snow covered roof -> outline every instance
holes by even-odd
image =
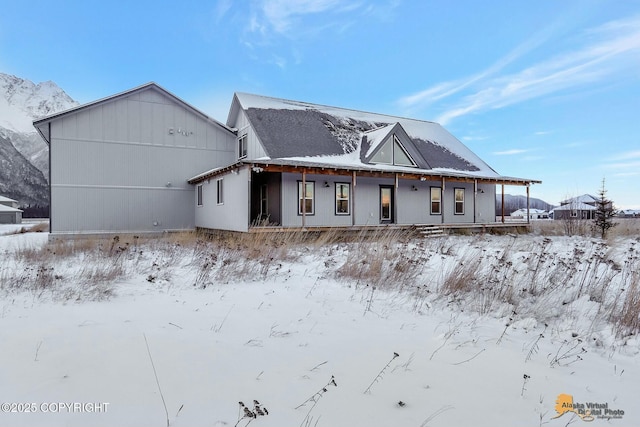
[[[596,207],[582,202],[569,202],[567,203],[555,208],[554,211],[558,211],[559,210],[563,211],[568,210],[596,210]]]
[[[13,199],[3,196],[0,195],[0,203],[3,202],[10,202],[17,203],[17,201]]]
[[[281,99],[236,92],[227,123],[229,127],[233,126],[239,109],[243,109],[271,162],[278,160],[279,164],[309,164],[336,165],[344,168],[388,171],[399,170],[405,172],[437,174],[443,172],[461,176],[500,180],[507,177],[501,176],[467,147],[437,123],[420,120]],[[391,131],[407,135],[405,140],[399,139],[402,146],[415,162],[417,167],[406,167],[382,164],[372,164],[369,158],[380,145],[387,142]],[[514,178],[524,183],[540,183],[530,179]]]
[[[585,194],[572,198],[567,199],[561,202],[561,205],[579,203],[592,204],[598,201],[598,198],[589,194]]]
[[[12,207],[6,205],[0,204],[0,212],[23,212],[21,211],[23,210]]]

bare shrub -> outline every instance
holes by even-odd
[[[477,253],[473,253],[463,259],[455,266],[444,273],[443,279],[441,284],[440,291],[445,295],[458,294],[464,292],[471,292],[477,289],[478,279],[480,268],[479,257]]]

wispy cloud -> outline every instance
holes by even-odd
[[[279,36],[299,38],[301,34],[320,33],[329,26],[335,29],[339,32],[344,31],[352,25],[355,21],[356,12],[363,14],[373,13],[372,6],[367,6],[365,1],[360,0],[254,0],[251,4],[247,29],[250,33],[257,34],[262,37]],[[321,16],[331,14],[333,19],[314,23],[310,22],[312,18]]]
[[[494,152],[491,154],[498,155],[514,155],[526,153],[531,151],[532,150],[524,149],[511,149],[507,150]]]
[[[461,92],[466,95],[453,104],[452,108],[440,114],[436,121],[445,124],[460,116],[504,107],[517,103],[555,93],[567,89],[599,81],[623,70],[635,72],[640,54],[640,16],[609,22],[599,27],[588,30],[585,34],[586,42],[580,48],[557,55],[537,63],[512,74],[498,75],[503,68],[545,41],[546,33],[526,42],[486,70],[466,79],[440,83],[424,90],[400,99],[397,103],[406,108],[414,107],[446,98]]]
[[[636,159],[640,159],[640,150],[636,150],[627,152],[619,154],[618,154],[609,158],[610,161],[620,161]]]

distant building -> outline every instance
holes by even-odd
[[[0,196],[0,224],[20,224],[22,221],[22,213],[23,211],[18,208],[18,201],[2,196]]]
[[[585,194],[580,196],[568,199],[561,202],[561,206],[554,209],[552,217],[556,220],[567,219],[581,219],[590,220],[595,218],[595,213],[597,209],[597,202],[600,200],[596,197],[588,194]]]
[[[640,218],[640,210],[628,209],[624,209],[626,210],[620,210],[617,214],[616,216],[620,218]]]
[[[529,219],[549,219],[549,214],[546,210],[531,208],[529,211]],[[511,213],[511,218],[520,218],[527,219],[527,209],[521,208]]]

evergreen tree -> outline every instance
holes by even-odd
[[[601,238],[605,239],[608,231],[609,230],[618,224],[614,222],[615,210],[612,201],[606,198],[605,180],[603,177],[602,186],[598,193],[599,198],[596,202],[596,208],[594,221],[592,227],[593,232],[600,234]]]

